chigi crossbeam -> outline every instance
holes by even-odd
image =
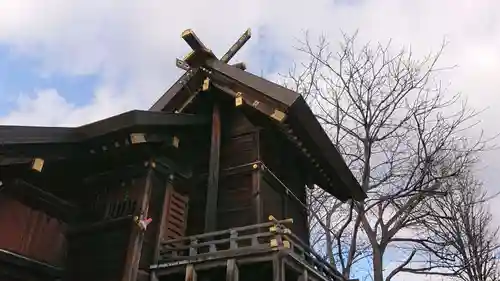
[[[176,65],[187,72],[147,111],[131,111],[76,128],[0,126],[0,257],[0,280],[50,280],[191,281],[216,280],[330,281],[346,279],[310,248],[306,192],[306,187],[316,185],[341,200],[363,200],[366,195],[300,94],[245,71],[244,63],[227,64],[250,38],[250,30],[246,31],[219,60],[193,31],[188,29],[181,35],[193,51],[183,59],[177,59]]]

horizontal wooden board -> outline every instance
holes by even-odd
[[[255,133],[249,133],[226,139],[222,141],[221,154],[221,169],[225,169],[237,166],[246,164],[257,160],[257,145],[258,145]]]
[[[3,228],[0,232],[0,249],[8,250],[42,262],[58,266],[63,264],[66,243],[65,236],[66,224],[59,220],[48,215],[42,211],[33,209],[13,199],[0,194],[0,224]]]

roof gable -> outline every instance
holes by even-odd
[[[279,130],[295,143],[312,162],[323,179],[318,184],[325,190],[343,200],[351,198],[358,200],[366,198],[365,194],[326,133],[301,95],[293,91],[231,65],[227,65],[227,61],[219,60],[212,55],[196,55],[197,49],[188,56],[189,60],[184,63],[191,67],[154,105],[150,110],[160,110],[168,112],[182,112],[191,102],[197,98],[199,92],[207,89],[209,84],[235,99],[235,106],[243,106],[250,107],[273,120],[277,130]],[[340,179],[342,186],[338,186],[331,180],[335,178]],[[199,57],[197,61],[194,57]]]

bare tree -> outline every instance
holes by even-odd
[[[432,265],[438,265],[450,272],[455,273],[457,278],[464,281],[495,281],[500,280],[499,272],[498,251],[500,247],[500,241],[498,235],[498,229],[492,225],[492,216],[485,204],[490,198],[483,189],[481,183],[477,181],[471,173],[465,173],[453,181],[448,182],[447,195],[437,200],[427,202],[426,207],[431,214],[422,224],[422,232],[427,238],[418,244],[425,249],[434,258]]]
[[[458,94],[449,95],[436,78],[436,73],[443,70],[436,65],[445,45],[435,53],[419,60],[414,58],[411,50],[401,49],[394,53],[390,43],[386,45],[356,45],[356,36],[345,36],[339,47],[331,49],[325,37],[321,37],[316,44],[312,44],[306,33],[306,38],[297,49],[307,56],[306,62],[293,68],[285,78],[285,85],[303,94],[306,98],[350,167],[358,178],[370,198],[360,203],[341,204],[317,189],[308,196],[315,213],[321,213],[320,219],[310,219],[316,234],[313,242],[325,249],[325,256],[346,278],[350,277],[357,261],[368,257],[373,267],[372,273],[374,281],[391,280],[397,273],[408,271],[430,274],[453,275],[432,267],[412,268],[412,260],[423,250],[413,234],[430,215],[424,206],[438,195],[442,195],[445,184],[468,170],[475,163],[478,151],[484,149],[485,142],[480,138],[474,140],[465,136],[464,130],[477,124],[472,122],[477,113],[469,109]],[[388,248],[402,244],[413,244],[403,261],[390,272],[384,272],[383,258]]]

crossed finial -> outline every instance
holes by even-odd
[[[176,66],[187,71],[202,64],[206,59],[217,59],[217,58],[210,49],[209,50],[190,28],[183,32],[181,36],[187,43],[191,47],[192,51],[182,60],[176,58]],[[220,60],[225,63],[228,63],[251,37],[251,30],[247,29],[233,45],[229,49],[221,58]],[[232,65],[242,69],[246,69],[246,65],[243,63],[239,63]]]

